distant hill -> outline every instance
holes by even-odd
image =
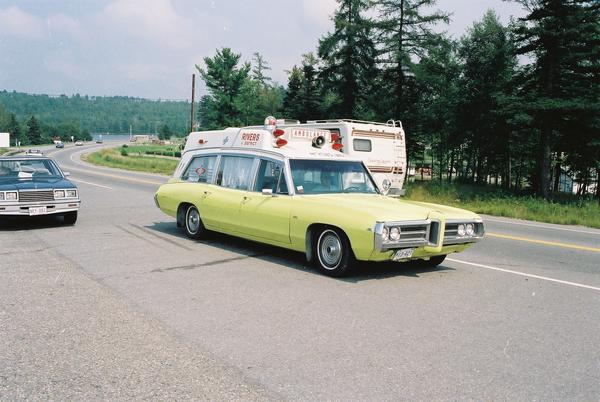
[[[69,122],[76,122],[82,130],[99,133],[107,132],[112,133],[128,133],[131,124],[134,133],[153,133],[166,123],[173,132],[179,135],[186,135],[189,131],[190,104],[186,101],[174,101],[150,100],[138,98],[117,96],[109,97],[79,96],[81,95],[65,96],[36,95],[4,90],[0,92],[0,104],[8,111],[15,114],[18,120],[22,122],[34,115],[37,119],[45,124],[56,125]]]

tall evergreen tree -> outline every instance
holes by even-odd
[[[285,118],[296,119],[300,119],[300,115],[302,114],[301,107],[300,93],[303,82],[303,74],[301,69],[294,65],[291,70],[288,71],[288,86],[283,101],[283,113]]]
[[[323,38],[319,41],[318,56],[324,60],[324,66],[321,71],[320,77],[326,89],[339,95],[339,102],[331,112],[347,118],[355,117],[359,103],[369,95],[366,89],[375,64],[376,50],[371,37],[372,31],[370,21],[363,16],[368,4],[367,0],[337,0],[339,7],[333,18],[334,24],[334,31]]]
[[[530,11],[528,15],[520,20],[514,31],[518,45],[518,53],[531,57],[533,62],[525,68],[520,75],[523,85],[523,100],[534,119],[535,127],[539,130],[536,184],[537,194],[548,198],[550,189],[551,155],[558,145],[576,145],[582,142],[577,138],[580,133],[594,132],[594,119],[588,119],[590,126],[583,130],[575,124],[578,117],[598,116],[600,106],[600,2],[588,0],[517,0]],[[567,138],[576,139],[570,142]]]
[[[495,175],[499,172],[504,172],[506,163],[510,157],[508,150],[508,131],[506,111],[500,104],[504,95],[508,96],[509,84],[515,70],[516,60],[513,47],[509,40],[508,29],[502,26],[494,12],[489,10],[480,21],[475,23],[461,41],[459,53],[463,63],[460,84],[462,90],[459,105],[459,116],[458,125],[464,141],[468,146],[468,168],[479,183],[483,183],[488,175]]]
[[[311,52],[307,54],[303,55],[302,70],[302,84],[300,89],[299,98],[301,108],[301,112],[297,118],[303,121],[312,120],[320,118],[320,106],[319,102],[320,98],[319,94],[320,90],[317,78],[317,70],[316,68],[317,60]]]
[[[439,37],[430,30],[436,23],[449,21],[449,15],[439,11],[424,15],[424,9],[435,6],[438,0],[373,0],[374,4],[379,13],[379,17],[375,25],[379,33],[379,42],[386,81],[392,84],[393,91],[390,95],[393,102],[391,106],[396,119],[403,117],[410,101],[408,95],[410,91],[407,76],[413,75],[413,57],[423,57],[430,43],[437,41]]]
[[[263,57],[258,51],[253,54],[253,60],[254,64],[252,67],[252,79],[256,81],[263,87],[267,86],[271,81],[271,77],[267,76],[266,72],[271,69],[266,61]]]
[[[241,56],[232,52],[230,48],[224,48],[217,51],[213,58],[205,57],[204,60],[206,67],[205,69],[196,64],[196,66],[210,93],[210,103],[214,108],[215,113],[206,115],[213,118],[209,121],[203,121],[209,128],[221,128],[229,126],[234,126],[242,123],[241,112],[235,99],[241,94],[243,85],[248,78],[251,66],[247,63],[238,66]]]
[[[24,144],[26,140],[23,137],[23,135],[20,124],[16,118],[15,114],[11,112],[8,124],[6,130],[10,133],[12,142],[20,142]]]
[[[30,144],[35,145],[42,144],[42,135],[39,123],[33,115],[27,122],[28,129],[27,134],[28,140]]]

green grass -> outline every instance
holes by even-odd
[[[172,175],[179,161],[175,159],[134,155],[130,154],[124,156],[119,149],[105,149],[85,156],[85,160],[91,163],[98,165],[128,170],[152,173],[158,173],[168,175]]]
[[[410,183],[407,187],[407,199],[443,204],[459,207],[484,214],[551,223],[577,225],[600,228],[600,206],[596,200],[588,199],[575,199],[567,196],[560,200],[549,201],[530,196],[515,195],[501,189],[454,184],[450,185],[442,185],[435,183]]]
[[[0,148],[0,155],[2,155],[8,152],[10,150],[7,148]]]
[[[178,145],[167,145],[145,144],[141,145],[129,145],[122,147],[126,149],[128,154],[132,155],[137,154],[138,156],[147,155],[167,156],[176,157],[181,157],[181,151]]]

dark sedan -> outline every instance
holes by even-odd
[[[63,215],[65,224],[74,224],[77,220],[77,216],[80,203],[79,194],[76,186],[67,179],[65,175],[53,160],[47,157],[36,157],[27,156],[23,157],[0,157],[0,216],[27,216],[50,215]]]

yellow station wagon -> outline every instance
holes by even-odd
[[[361,160],[344,155],[332,140],[330,132],[302,126],[278,128],[274,120],[262,126],[190,133],[180,164],[172,179],[158,189],[155,198],[157,207],[174,218],[189,238],[201,239],[211,230],[305,253],[307,260],[328,276],[346,275],[357,261],[403,261],[420,260],[422,264],[433,266],[440,264],[448,254],[462,251],[483,237],[484,227],[481,218],[472,212],[447,206],[403,200],[386,196],[385,189],[379,188]]]

